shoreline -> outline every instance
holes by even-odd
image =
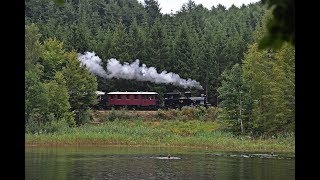
[[[121,145],[113,144],[93,145],[79,145],[71,144],[73,145],[62,144],[64,145],[58,144],[60,145],[54,144],[27,144],[29,143],[25,144],[25,148],[46,148],[50,147],[61,148],[89,148],[87,147],[94,148],[101,148],[114,147],[118,147],[131,148],[129,147],[136,148],[140,147],[143,148],[184,148],[191,149],[210,150],[214,151],[233,152],[252,152],[269,153],[273,152],[274,153],[282,153],[295,154],[295,151],[277,151],[257,150],[243,150],[227,149],[211,147],[191,146],[172,146],[144,145]]]
[[[213,150],[217,151],[234,152],[261,152],[290,153],[295,154],[295,150],[294,147],[289,148],[285,146],[277,147],[273,147],[277,144],[269,144],[269,142],[263,143],[260,142],[260,146],[258,143],[251,144],[251,146],[242,146],[237,143],[223,144],[211,145],[213,144],[199,145],[175,144],[163,144],[165,143],[157,144],[141,144],[137,143],[119,142],[117,143],[113,142],[109,142],[105,140],[100,142],[87,140],[80,140],[76,142],[69,141],[69,142],[63,141],[65,142],[58,142],[53,140],[39,141],[31,141],[26,138],[25,148],[31,148],[36,147],[34,148],[49,147],[106,147],[130,147],[163,148],[181,148],[198,149]],[[251,142],[245,142],[248,143],[253,143]]]

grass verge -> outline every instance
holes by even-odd
[[[201,121],[193,120],[189,121],[173,120],[148,121],[139,119],[133,120],[122,120],[116,119],[113,121],[108,121],[98,124],[88,124],[78,127],[66,129],[52,133],[42,134],[26,134],[25,139],[26,146],[105,146],[114,145],[137,146],[150,146],[173,147],[194,147],[207,148],[216,150],[227,151],[256,152],[284,152],[293,153],[295,145],[294,135],[290,135],[271,139],[255,139],[245,136],[234,136],[230,133],[220,131],[220,124],[215,121]]]

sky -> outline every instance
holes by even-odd
[[[239,7],[243,4],[248,5],[246,4],[254,3],[259,1],[261,0],[192,0],[196,3],[194,4],[201,4],[205,7],[210,10],[213,5],[216,7],[219,4],[221,4],[227,8],[227,9],[233,4],[238,7]],[[171,9],[173,10],[172,12],[174,13],[179,10],[180,10],[183,4],[188,2],[188,0],[158,0],[161,9],[161,13],[165,14],[169,14],[171,13]],[[140,2],[144,3],[144,0],[137,0]]]

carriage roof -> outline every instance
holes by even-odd
[[[131,94],[138,95],[158,95],[158,93],[154,92],[109,92],[108,95],[133,95]]]

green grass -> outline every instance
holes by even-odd
[[[104,123],[97,125],[88,124],[74,128],[69,128],[49,134],[26,134],[26,146],[104,146],[115,145],[138,146],[185,147],[200,147],[226,151],[241,151],[270,152],[294,152],[295,140],[293,134],[286,137],[279,137],[275,139],[251,139],[250,137],[240,136],[235,137],[229,133],[220,131],[220,124],[215,121],[204,121],[192,120],[188,121],[176,120],[162,120],[158,121],[146,120],[122,120],[116,119],[113,121],[105,121]]]

